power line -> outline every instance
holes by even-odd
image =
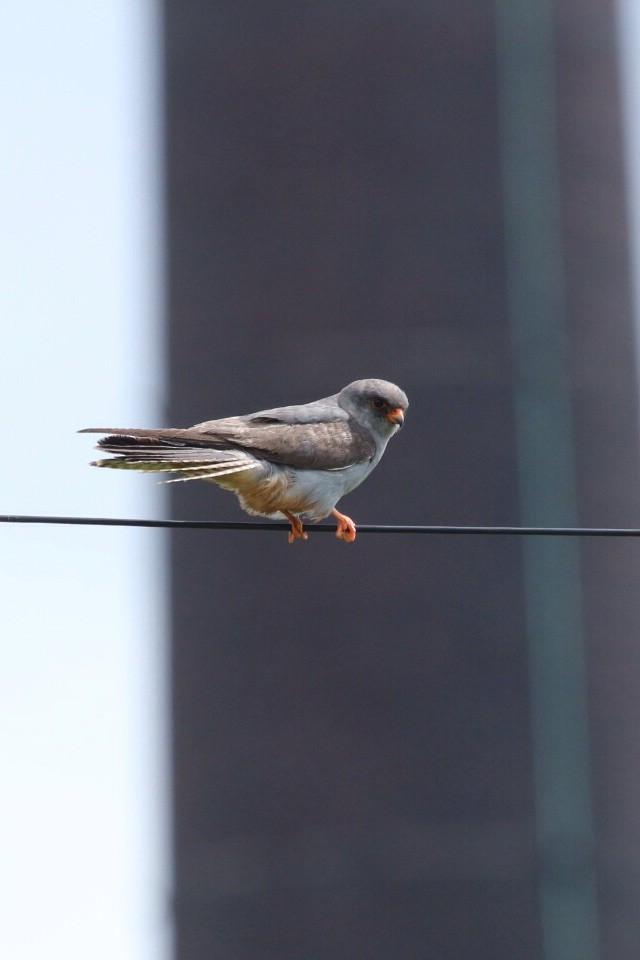
[[[481,526],[429,525],[384,525],[358,524],[357,529],[360,534],[420,534],[443,535],[592,537],[640,537],[640,528],[605,528]],[[289,523],[260,521],[255,522],[206,520],[168,520],[80,517],[13,515],[0,515],[0,523],[99,526],[181,529],[261,531],[286,531],[290,529]],[[335,533],[335,524],[318,524],[310,526],[310,530],[326,533]]]

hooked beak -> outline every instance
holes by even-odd
[[[390,409],[386,415],[387,418],[391,423],[396,424],[400,427],[402,427],[404,420],[404,413],[401,407]]]

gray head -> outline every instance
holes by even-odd
[[[385,380],[370,378],[355,381],[344,388],[338,395],[338,404],[357,420],[379,434],[389,436],[400,428],[404,421],[404,414],[409,404],[407,396],[398,386]]]

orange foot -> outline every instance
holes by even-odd
[[[306,541],[309,537],[304,530],[302,522],[299,517],[286,510],[281,511],[291,524],[291,529],[288,534],[288,542],[293,543],[297,537]]]
[[[342,539],[346,542],[353,542],[356,537],[356,527],[353,521],[347,516],[342,514],[335,509],[330,512],[337,519],[338,523],[336,534],[339,539]]]

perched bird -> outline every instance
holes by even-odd
[[[302,521],[318,521],[331,514],[337,519],[337,537],[351,543],[357,535],[354,522],[335,508],[339,499],[359,485],[374,469],[394,433],[402,426],[408,403],[407,395],[396,385],[380,379],[364,379],[353,382],[333,396],[305,404],[260,411],[252,414],[202,422],[186,429],[149,429],[89,428],[79,432],[108,434],[97,443],[99,448],[116,456],[94,462],[93,466],[146,471],[164,471],[182,474],[177,480],[208,480],[235,492],[243,509],[249,514],[275,517],[282,513],[290,523],[289,542],[307,538]]]

